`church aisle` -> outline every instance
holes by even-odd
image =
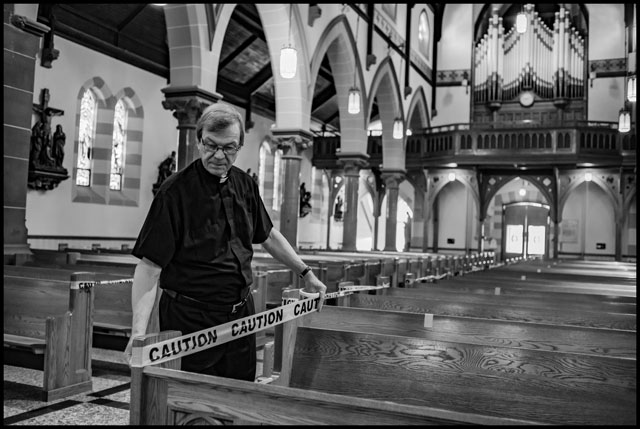
[[[130,377],[128,369],[119,359],[120,352],[94,348],[92,365],[93,391],[88,394],[80,394],[53,401],[47,402],[41,400],[43,371],[41,371],[7,365],[3,365],[4,381],[3,395],[4,403],[3,425],[47,426],[52,425],[129,425],[130,389]],[[262,350],[258,350],[256,375],[262,374]]]

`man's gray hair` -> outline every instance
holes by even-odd
[[[244,135],[245,135],[243,119],[240,113],[232,105],[221,103],[214,103],[206,108],[199,119],[196,126],[196,131],[197,139],[201,141],[203,129],[209,132],[217,132],[223,130],[236,123],[239,125],[240,133],[240,138],[239,145],[242,146],[244,142]]]

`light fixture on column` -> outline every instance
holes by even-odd
[[[625,102],[625,107],[624,107],[619,111],[618,130],[619,132],[624,133],[629,132],[631,127],[631,121],[630,114]]]
[[[467,95],[469,92],[469,86],[468,73],[465,71],[464,71],[462,76],[463,78],[461,82],[461,86],[465,87],[466,93]]]
[[[284,46],[281,50],[280,61],[280,73],[281,77],[288,79],[292,78],[296,75],[297,59],[297,53],[296,49],[291,46],[290,37],[292,21],[292,12],[293,4],[290,4],[289,34],[288,42],[288,46]]]
[[[516,31],[519,33],[525,33],[527,30],[528,21],[527,23],[527,17],[523,9],[517,14],[516,19]],[[524,10],[524,6],[523,4],[523,8]]]
[[[359,88],[356,85],[357,66],[357,62],[354,60],[354,82],[353,86],[349,89],[348,104],[348,114],[359,114],[360,110],[361,97]],[[355,45],[356,55],[358,55],[358,40],[359,20],[360,16],[358,14],[357,21],[356,30]]]
[[[403,122],[401,118],[397,117],[394,121],[393,128],[393,138],[396,139],[402,139],[403,137]]]
[[[631,75],[628,79],[627,86],[627,100],[630,102],[636,102],[636,77],[635,75]]]

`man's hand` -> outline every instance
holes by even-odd
[[[309,272],[304,279],[305,285],[303,291],[307,293],[319,293],[318,311],[321,311],[324,301],[327,288],[313,273],[314,272]]]

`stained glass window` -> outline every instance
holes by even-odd
[[[78,150],[76,184],[78,186],[90,186],[91,180],[91,159],[93,142],[95,135],[95,123],[97,108],[97,102],[91,90],[87,89],[84,94],[81,101],[79,128]]]
[[[281,157],[283,153],[282,149],[278,149],[275,153],[274,162],[274,168],[273,197],[273,201],[272,210],[280,210],[281,200],[281,191],[280,187],[282,170],[281,172]]]
[[[115,107],[114,122],[111,163],[110,182],[109,188],[112,190],[121,190],[124,170],[124,163],[126,143],[127,109],[124,100],[120,99]]]
[[[430,59],[429,50],[429,42],[430,32],[428,20],[426,12],[422,11],[419,18],[418,35],[418,44],[419,52],[423,55],[428,59]]]

